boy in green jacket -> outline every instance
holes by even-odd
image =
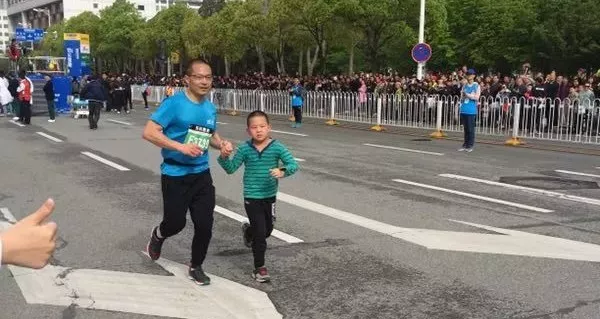
[[[252,247],[254,259],[254,270],[252,276],[257,282],[267,282],[271,280],[265,265],[265,254],[267,246],[266,240],[271,234],[276,215],[275,209],[276,197],[278,190],[278,179],[292,175],[298,170],[298,165],[292,154],[281,142],[270,137],[271,126],[267,114],[261,111],[254,111],[247,116],[247,131],[252,139],[239,145],[232,160],[226,150],[222,150],[218,162],[228,174],[233,174],[243,163],[245,167],[243,181],[245,209],[251,224],[246,223],[242,226],[245,246]]]

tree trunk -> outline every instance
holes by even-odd
[[[322,73],[325,74],[327,73],[327,44],[326,40],[323,40],[321,44],[322,63]]]
[[[355,45],[353,44],[350,49],[349,63],[348,70],[348,74],[351,75],[354,73],[354,61],[355,49]]]
[[[266,68],[264,54],[263,49],[260,45],[256,45],[255,47],[257,54],[259,60],[260,70],[263,74],[266,72]]]
[[[303,62],[304,50],[301,50],[300,54],[299,55],[298,75],[301,76],[303,76]]]
[[[286,74],[285,64],[284,53],[284,44],[282,40],[280,38],[279,53],[279,73],[282,74]]]
[[[103,64],[103,62],[101,57],[97,57],[95,62],[96,66],[96,70],[98,74],[102,74],[103,68],[102,62]]]
[[[307,50],[307,74],[308,76],[312,76],[315,67],[317,62],[320,48],[321,47],[317,45],[315,49],[315,52],[311,61],[311,50],[309,47]]]
[[[224,58],[225,74],[225,76],[228,77],[230,76],[230,66],[229,61],[226,55]]]

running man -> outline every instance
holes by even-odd
[[[204,60],[196,59],[189,62],[184,80],[187,85],[186,89],[163,101],[160,106],[147,123],[142,137],[162,149],[161,180],[164,213],[162,223],[152,229],[150,240],[146,250],[153,261],[160,258],[162,246],[166,238],[176,235],[185,227],[188,208],[194,227],[189,277],[199,285],[210,285],[210,278],[201,270],[212,235],[214,209],[215,205],[215,190],[209,167],[208,149],[209,145],[227,154],[233,151],[231,143],[220,138],[216,131],[216,106],[206,98],[212,88],[212,69]]]
[[[257,282],[267,282],[271,280],[265,265],[265,254],[267,246],[266,240],[271,234],[276,215],[275,208],[276,196],[278,189],[278,179],[293,175],[299,169],[296,160],[283,143],[270,137],[271,126],[267,114],[261,111],[254,111],[247,116],[247,131],[252,139],[238,146],[237,151],[232,160],[229,157],[231,153],[226,150],[222,150],[218,162],[228,174],[233,174],[243,163],[245,167],[243,182],[245,209],[251,224],[246,223],[242,225],[243,236],[245,245],[252,248],[254,259],[254,269],[252,276]]]

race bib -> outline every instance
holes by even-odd
[[[183,144],[195,144],[205,151],[207,150],[210,144],[210,140],[213,134],[212,130],[208,128],[197,125],[190,125],[186,136]]]

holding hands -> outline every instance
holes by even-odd
[[[231,142],[226,140],[222,140],[220,149],[222,158],[228,158],[233,152],[233,146]]]

